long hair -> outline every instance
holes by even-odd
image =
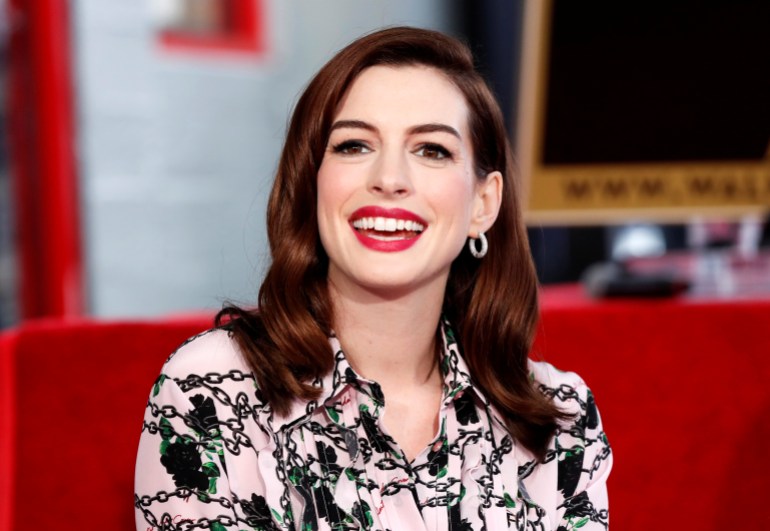
[[[332,308],[327,287],[328,256],[321,244],[317,222],[317,174],[321,164],[335,112],[347,89],[363,70],[372,66],[429,66],[443,73],[464,94],[469,110],[469,121],[476,173],[480,180],[495,169],[503,173],[503,198],[498,218],[487,234],[490,251],[479,261],[464,250],[452,263],[444,301],[444,312],[455,329],[457,339],[473,379],[504,418],[511,435],[541,459],[561,417],[565,416],[529,380],[527,362],[538,314],[536,276],[521,215],[512,158],[501,111],[488,86],[475,69],[470,49],[455,39],[435,31],[406,27],[394,27],[371,33],[346,46],[317,73],[299,99],[291,119],[267,209],[267,226],[272,262],[260,290],[258,310],[249,310],[228,306],[217,315],[217,324],[229,319],[231,329],[259,383],[261,393],[277,412],[286,412],[294,399],[315,400],[321,391],[310,382],[333,369],[333,355],[328,340],[332,327]]]

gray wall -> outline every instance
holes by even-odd
[[[124,0],[72,0],[79,139],[79,162],[84,218],[84,233],[91,312],[99,316],[150,316],[217,308],[226,300],[253,304],[268,259],[264,221],[265,203],[290,110],[303,86],[332,53],[363,33],[383,25],[406,24],[452,31],[451,4],[440,0],[265,0],[268,51],[258,58],[234,59],[163,53],[157,49],[148,1]]]

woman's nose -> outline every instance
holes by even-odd
[[[405,154],[396,152],[391,152],[383,151],[377,162],[372,168],[369,183],[369,188],[371,192],[382,195],[397,196],[402,196],[409,195],[412,190],[412,183],[410,178],[408,165]]]

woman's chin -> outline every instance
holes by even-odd
[[[340,271],[330,266],[329,277],[330,285],[341,294],[365,293],[377,298],[387,300],[400,298],[414,294],[422,293],[433,288],[440,289],[442,293],[447,281],[449,269],[438,272],[417,272],[413,269],[407,268],[382,267],[370,268],[364,273],[359,273],[352,275],[344,274]]]

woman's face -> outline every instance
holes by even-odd
[[[461,251],[468,237],[488,228],[496,215],[499,200],[500,182],[499,173],[490,174],[485,182],[479,182],[475,175],[472,147],[468,127],[468,108],[463,94],[440,71],[424,66],[397,67],[375,66],[365,70],[356,78],[338,107],[318,176],[318,225],[322,243],[329,257],[329,280],[340,292],[356,287],[379,292],[402,292],[430,284],[443,290],[453,261]]]

